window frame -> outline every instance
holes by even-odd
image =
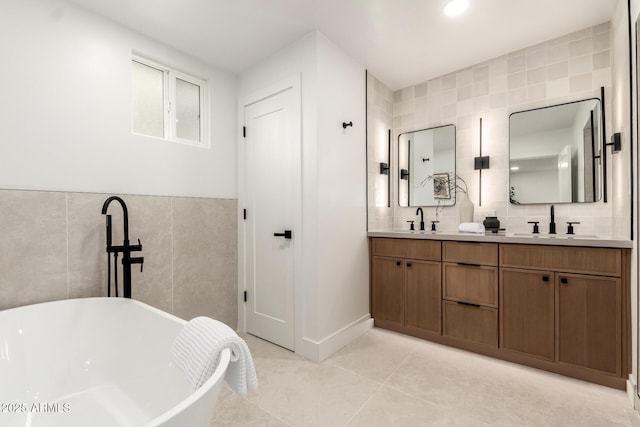
[[[175,143],[204,148],[210,148],[208,120],[208,92],[207,81],[185,72],[181,71],[134,53],[131,57],[131,63],[136,62],[163,72],[163,137],[159,137],[140,133],[135,131],[133,114],[131,114],[131,132],[136,135]],[[178,137],[177,134],[176,88],[176,78],[200,87],[199,108],[200,113],[199,122],[199,130],[200,140],[198,141]],[[131,97],[132,108],[133,110],[133,93]],[[133,86],[133,75],[131,81]]]

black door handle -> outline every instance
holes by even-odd
[[[274,233],[274,236],[277,237],[283,237],[286,239],[292,239],[292,231],[290,230],[284,230],[284,233]]]

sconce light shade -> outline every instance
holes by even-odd
[[[478,170],[489,169],[490,167],[490,160],[489,156],[482,156],[480,157],[475,157],[474,160],[474,170]]]
[[[388,163],[381,162],[380,165],[380,174],[384,175],[388,175],[389,173],[389,167]]]

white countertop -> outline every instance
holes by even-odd
[[[544,234],[537,235],[524,233],[506,233],[502,232],[498,234],[486,233],[488,234],[481,234],[454,232],[408,231],[382,231],[368,232],[368,237],[397,238],[443,240],[448,240],[478,242],[487,242],[546,245],[574,246],[595,247],[624,248],[633,248],[633,241],[627,240],[613,239],[609,237],[603,236],[586,235],[582,236],[579,234],[572,236],[563,234],[559,234],[552,236]]]

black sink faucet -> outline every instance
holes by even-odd
[[[129,241],[128,220],[128,211],[125,202],[119,197],[115,196],[111,196],[104,202],[101,213],[106,216],[106,240],[107,245],[106,250],[108,254],[109,265],[108,276],[108,293],[110,297],[111,282],[110,277],[111,271],[110,262],[112,252],[117,260],[118,253],[122,253],[123,277],[123,296],[126,298],[131,298],[131,264],[141,264],[141,272],[144,261],[144,257],[131,257],[131,252],[143,250],[138,238],[138,245],[130,245]],[[106,215],[110,202],[116,201],[121,205],[123,213],[123,226],[124,240],[122,246],[116,246],[112,245],[112,238],[111,215]],[[118,292],[117,281],[117,262],[115,268],[115,289],[116,297]]]
[[[549,234],[556,234],[555,212],[554,206],[555,205],[551,205],[550,210],[550,219],[549,230]]]
[[[418,207],[417,212],[416,210],[416,215],[420,214],[420,231],[425,231],[424,215],[421,207]]]

